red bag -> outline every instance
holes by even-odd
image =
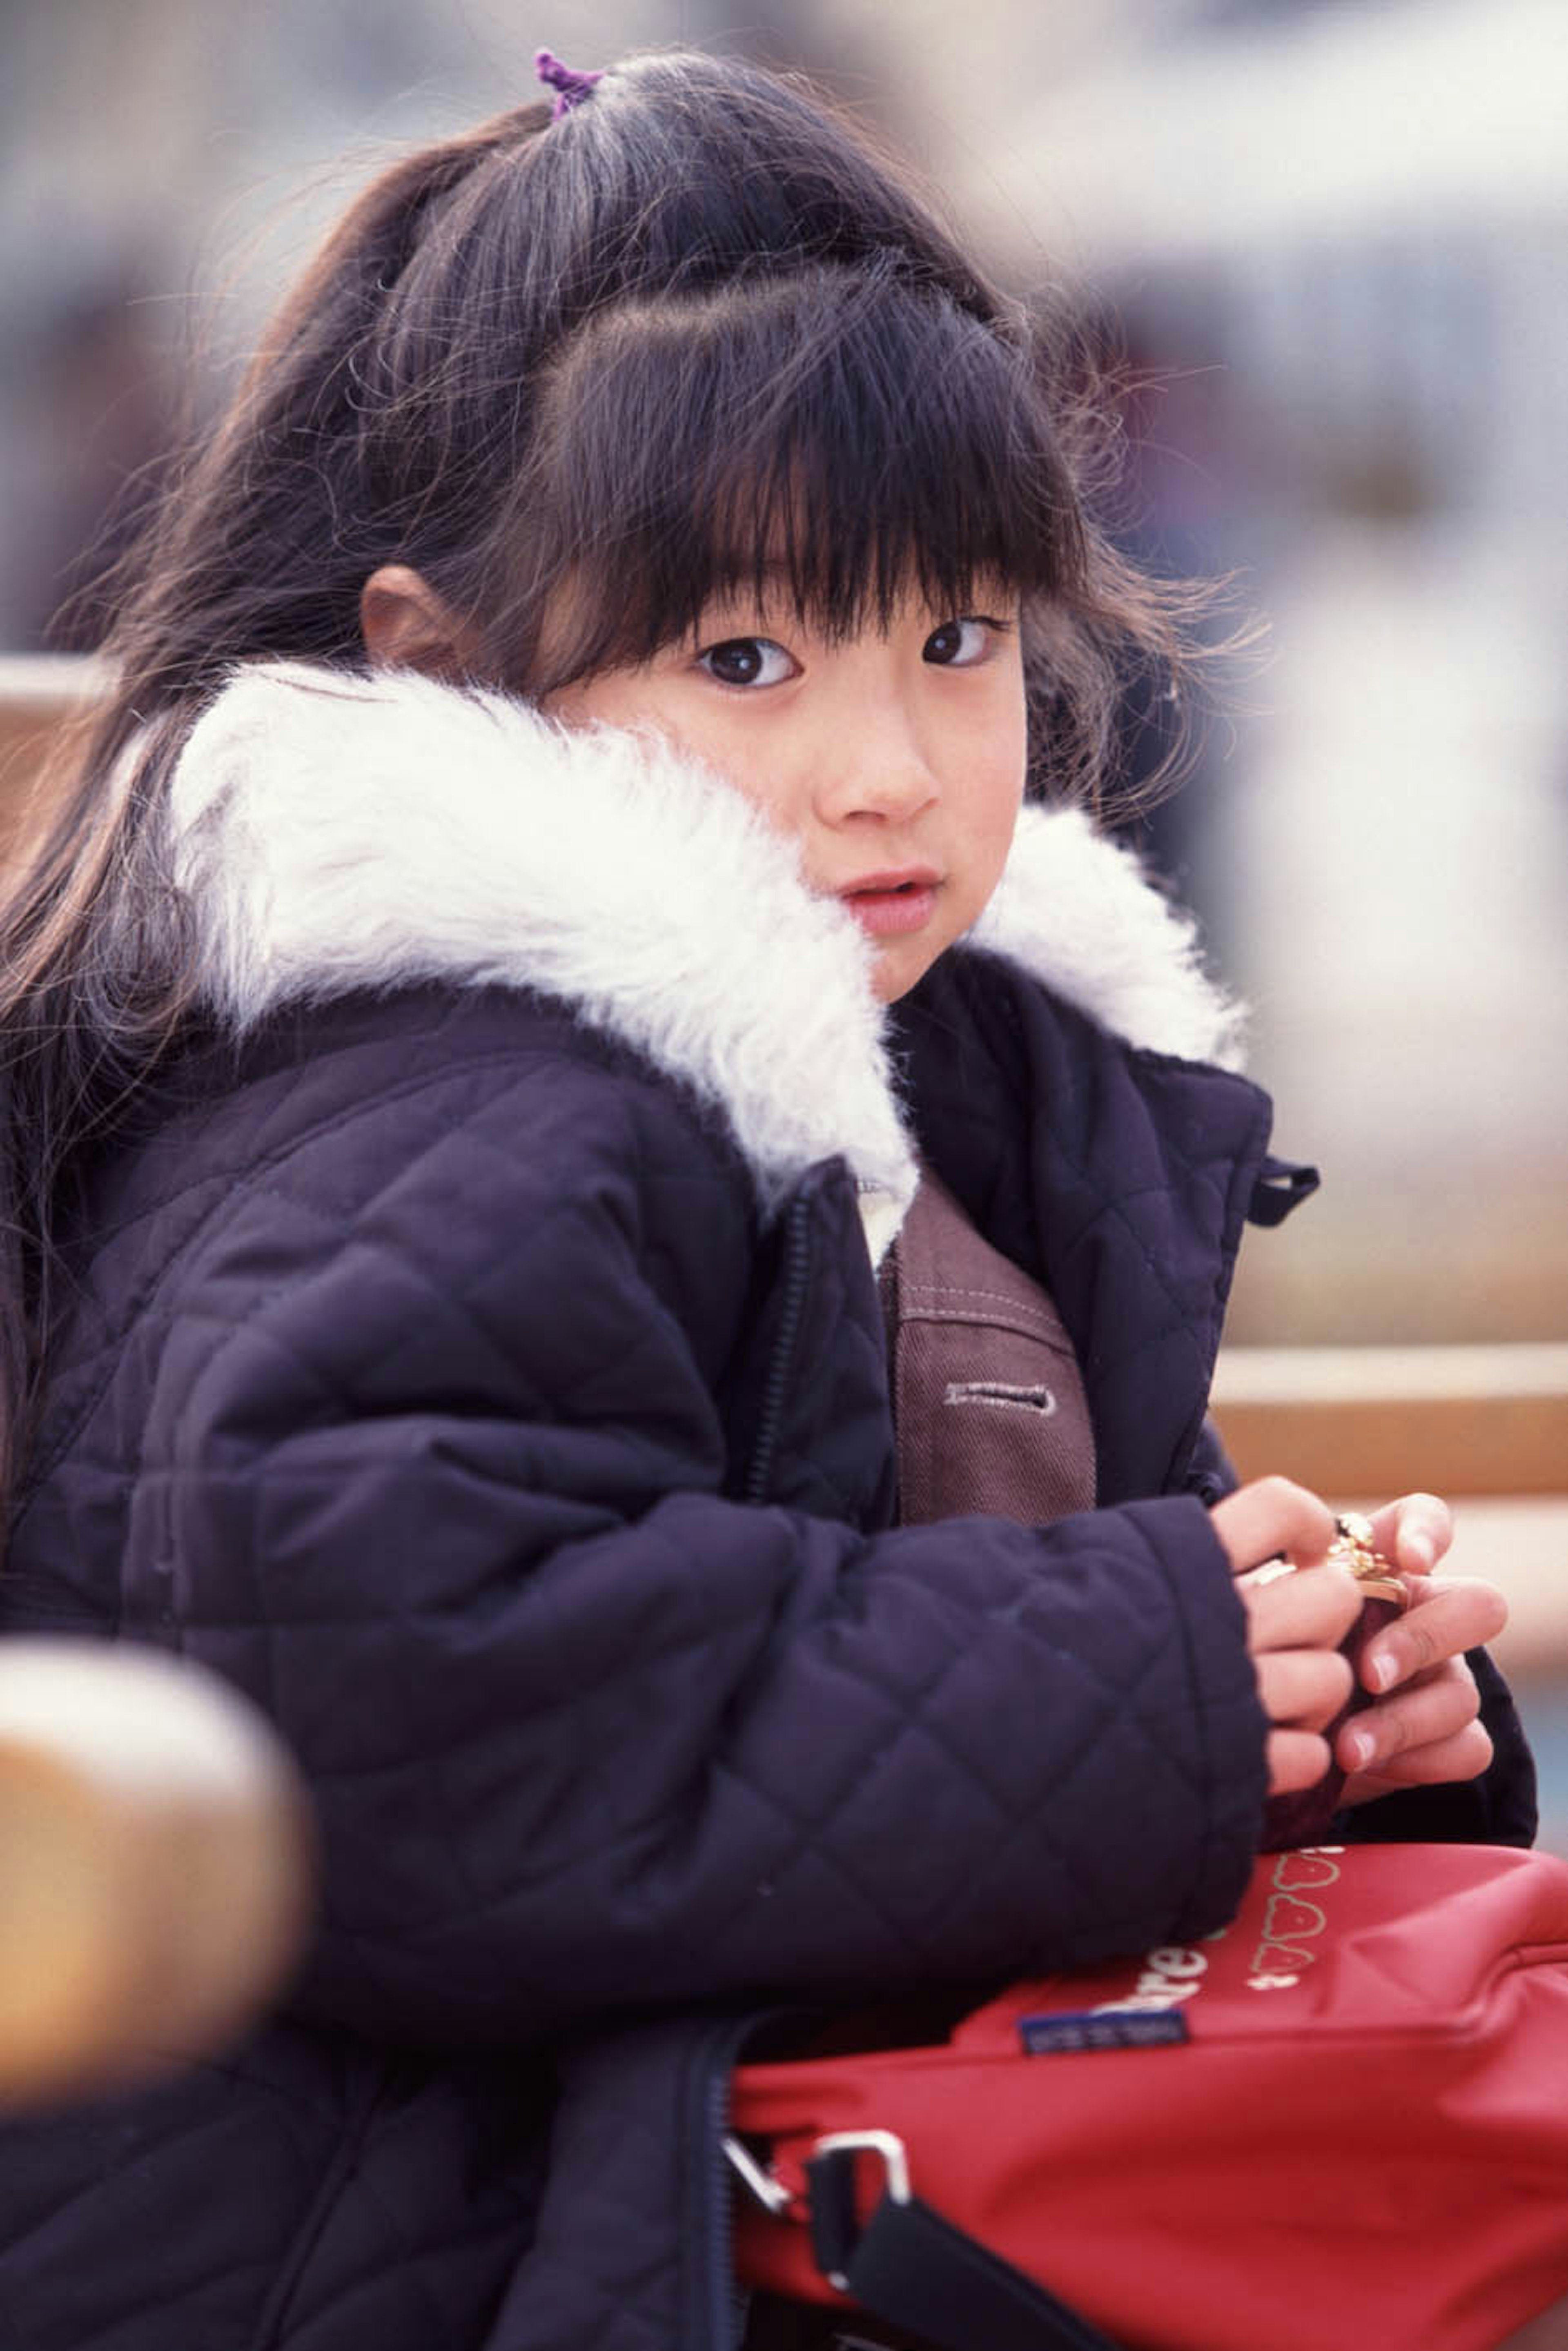
[[[1568,2292],[1568,1865],[1546,1856],[1492,1847],[1412,1845],[1293,1851],[1263,1856],[1234,1925],[1196,1946],[1016,1986],[964,2019],[943,2045],[741,2067],[735,2077],[734,2131],[779,2211],[742,2199],[737,2255],[744,2282],[788,2296],[870,2309],[959,2351],[1040,2351],[1113,2342],[1134,2351],[1485,2351]]]

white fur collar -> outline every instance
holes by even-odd
[[[291,663],[240,671],[196,724],[180,757],[171,795],[176,876],[193,905],[203,1000],[240,1030],[282,1003],[431,980],[526,986],[559,997],[722,1109],[769,1204],[811,1163],[842,1152],[865,1195],[873,1256],[891,1239],[917,1180],[869,983],[870,948],[851,916],[802,886],[794,851],[710,773],[652,738],[601,728],[569,734],[525,705],[389,671],[370,678]],[[1202,973],[1191,925],[1076,810],[1025,810],[1002,885],[971,936],[1023,965],[1053,990],[1131,1042],[1186,1058],[1236,1061],[1238,1015]]]

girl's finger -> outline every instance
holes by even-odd
[[[1266,1741],[1269,1795],[1294,1792],[1314,1786],[1325,1777],[1332,1759],[1327,1740],[1316,1733],[1295,1729],[1272,1731]]]
[[[1343,1569],[1316,1566],[1260,1583],[1240,1583],[1237,1587],[1249,1620],[1249,1650],[1256,1658],[1271,1650],[1336,1650],[1358,1617],[1364,1596],[1354,1578]]]
[[[1281,1477],[1267,1477],[1246,1485],[1214,1507],[1210,1521],[1227,1553],[1233,1573],[1241,1574],[1280,1555],[1300,1564],[1322,1560],[1334,1536],[1334,1521],[1326,1504],[1306,1489]]]
[[[1407,1787],[1446,1784],[1477,1779],[1489,1769],[1493,1758],[1493,1743],[1484,1726],[1477,1719],[1447,1740],[1406,1750],[1387,1764],[1348,1776],[1341,1802],[1354,1806]]]
[[[1384,1770],[1396,1756],[1444,1744],[1478,1718],[1480,1699],[1472,1675],[1461,1661],[1452,1660],[1435,1675],[1363,1712],[1341,1730],[1335,1743],[1337,1759],[1347,1772]]]
[[[1416,1492],[1393,1501],[1375,1514],[1371,1521],[1375,1547],[1405,1573],[1428,1575],[1451,1546],[1453,1532],[1452,1516],[1448,1505],[1437,1496]]]
[[[1352,1676],[1347,1661],[1333,1649],[1304,1648],[1274,1652],[1259,1656],[1255,1662],[1260,1698],[1271,1723],[1322,1730],[1343,1708],[1351,1694]]]
[[[1360,1677],[1367,1690],[1384,1693],[1448,1660],[1494,1639],[1507,1624],[1506,1598],[1496,1587],[1479,1579],[1420,1578],[1410,1584],[1410,1604],[1404,1614],[1384,1629],[1369,1643],[1361,1662]]]

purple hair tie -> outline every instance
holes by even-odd
[[[564,65],[547,49],[540,48],[535,56],[535,69],[539,81],[556,89],[557,95],[552,110],[552,121],[559,120],[590,95],[601,76],[601,71],[579,71]]]

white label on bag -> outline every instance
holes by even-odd
[[[1124,2011],[1171,2008],[1196,1996],[1210,1963],[1202,1952],[1185,1947],[1159,1947],[1147,1954],[1133,1992],[1118,2000],[1098,2004],[1092,2013],[1108,2014]]]

